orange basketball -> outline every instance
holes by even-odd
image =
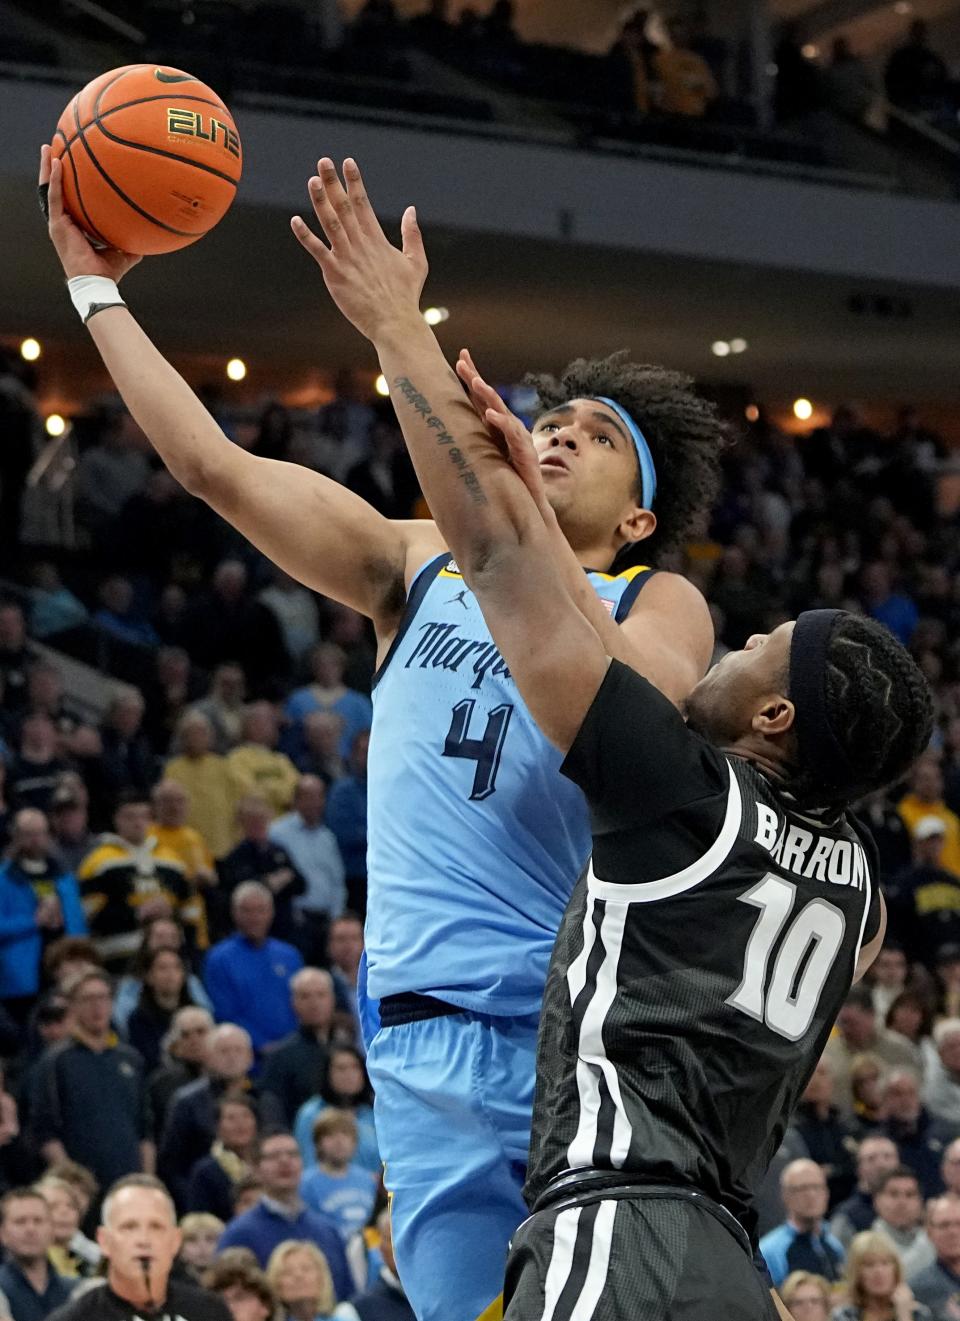
[[[115,69],[93,80],[74,97],[61,116],[51,146],[53,156],[63,158],[64,203],[71,216],[96,243],[142,255],[170,252],[196,242],[222,219],[234,199],[242,168],[242,147],[231,113],[210,87],[182,71],[164,66],[137,64]]]

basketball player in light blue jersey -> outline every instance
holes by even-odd
[[[420,1321],[468,1321],[496,1317],[508,1239],[525,1213],[520,1191],[527,1157],[537,1019],[549,956],[562,913],[590,847],[584,800],[558,773],[559,757],[532,724],[471,596],[432,521],[387,521],[349,490],[309,470],[249,454],[231,443],[127,310],[115,285],[136,259],[94,250],[62,210],[59,169],[43,152],[41,186],[49,185],[50,233],[68,278],[70,294],[124,400],[172,474],[297,580],[366,614],[375,624],[379,650],[369,775],[368,994],[379,1002],[384,1025],[370,1043],[369,1063],[377,1091],[377,1132],[393,1195],[395,1245],[403,1281]],[[673,374],[613,361],[580,365],[541,391],[548,408],[536,425],[548,489],[561,534],[573,549],[609,645],[624,662],[638,661],[678,703],[704,673],[713,646],[709,615],[701,596],[682,577],[644,567],[686,537],[714,497],[721,436],[712,409]]]

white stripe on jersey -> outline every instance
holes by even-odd
[[[728,761],[729,785],[725,818],[716,841],[701,857],[680,871],[659,880],[634,885],[600,880],[594,874],[592,857],[588,867],[587,888],[592,897],[616,903],[637,902],[652,902],[673,897],[690,889],[710,877],[724,862],[737,841],[742,819],[742,794],[732,766]]]
[[[603,960],[597,972],[594,991],[585,1010],[580,1030],[576,1076],[580,1106],[580,1117],[577,1132],[567,1151],[568,1169],[592,1167],[598,1137],[601,1102],[599,1074],[603,1076],[612,1102],[615,1108],[610,1160],[612,1168],[621,1168],[628,1154],[632,1130],[622,1100],[617,1069],[607,1057],[602,1036],[604,1021],[616,997],[618,988],[617,973],[629,904],[607,904],[598,934],[604,950]],[[572,1005],[586,981],[586,966],[598,938],[594,922],[597,899],[588,896],[584,930],[584,949],[568,973]]]

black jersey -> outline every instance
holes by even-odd
[[[781,792],[746,760],[726,755],[691,731],[668,701],[630,668],[613,662],[562,769],[584,789],[591,807],[595,852],[564,917],[551,963],[540,1026],[537,1085],[526,1198],[532,1207],[551,1179],[575,1169],[609,1170],[699,1189],[744,1219],[753,1193],[780,1141],[792,1108],[807,1083],[851,984],[861,947],[879,928],[879,897],[872,841],[848,815],[819,820],[799,814]]]
[[[47,1321],[231,1321],[231,1313],[222,1298],[205,1290],[171,1280],[168,1285],[167,1298],[163,1304],[151,1311],[139,1310],[131,1303],[121,1298],[105,1284],[94,1285],[50,1315]]]

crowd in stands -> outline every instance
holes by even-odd
[[[365,620],[286,579],[166,475],[126,415],[110,408],[74,422],[75,476],[54,497],[71,500],[71,541],[37,544],[47,492],[24,479],[42,441],[27,371],[8,361],[0,380],[2,505],[18,522],[4,564],[11,576],[0,598],[0,1016],[0,1239],[6,1251],[0,1287],[13,1321],[44,1317],[103,1271],[94,1231],[102,1194],[124,1176],[158,1174],[182,1218],[183,1242],[171,1278],[207,1282],[239,1319],[357,1317],[383,1321],[410,1315],[394,1270],[356,999],[365,899],[366,768],[375,649]],[[828,424],[800,438],[783,434],[761,410],[725,450],[725,486],[708,526],[668,567],[684,570],[705,592],[715,620],[718,656],[806,607],[843,606],[880,619],[913,650],[936,692],[939,716],[933,744],[907,782],[860,805],[877,842],[890,917],[888,941],[866,986],[854,988],[779,1152],[758,1207],[763,1254],[798,1316],[951,1317],[960,1314],[960,525],[948,502],[947,445],[907,406],[890,435],[871,430],[853,406],[840,406]],[[343,380],[337,400],[310,416],[270,404],[256,423],[210,400],[235,442],[328,471],[392,517],[418,513],[418,493],[392,417]],[[105,666],[101,706],[74,690],[70,665],[92,659]]]

